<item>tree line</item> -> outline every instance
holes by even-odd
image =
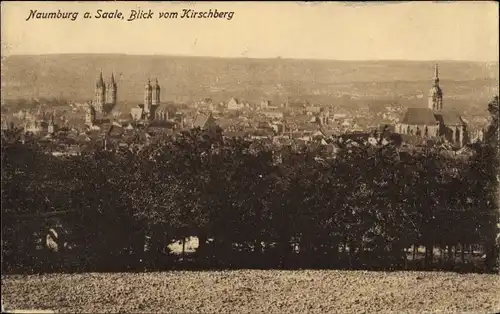
[[[497,192],[498,188],[498,120],[493,120],[485,143],[473,145],[474,154],[469,158],[458,158],[445,154],[438,148],[429,147],[422,150],[403,153],[397,145],[376,146],[360,144],[339,149],[333,158],[327,159],[318,147],[299,149],[271,147],[259,141],[250,142],[239,139],[226,139],[219,135],[197,130],[162,138],[140,150],[93,151],[66,158],[57,158],[44,153],[33,143],[21,143],[2,137],[2,254],[4,271],[25,270],[83,270],[166,269],[185,266],[197,267],[324,268],[402,269],[414,267],[449,269],[463,263],[465,254],[473,256],[475,250],[471,246],[481,245],[485,269],[494,269],[498,252],[496,240],[498,232]],[[183,253],[180,258],[169,251],[168,245],[194,236],[199,239],[199,246],[193,254]],[[48,233],[56,243],[51,252],[45,247]],[[415,262],[421,248],[424,256],[420,262]],[[498,97],[489,111],[498,110]]]

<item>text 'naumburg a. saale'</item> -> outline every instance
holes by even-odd
[[[124,13],[118,9],[110,10],[97,9],[95,12],[82,12],[83,19],[116,20],[116,19],[130,21],[154,19],[154,18],[163,19],[219,19],[232,20],[235,12],[221,11],[215,9],[211,9],[203,11],[198,11],[191,9],[183,9],[179,11],[164,11],[160,10],[156,12],[150,9],[143,9],[137,8]],[[64,19],[74,21],[80,16],[80,12],[68,12],[60,10],[48,12],[41,11],[33,9],[29,11],[26,21],[42,19]]]

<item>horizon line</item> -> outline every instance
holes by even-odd
[[[44,56],[71,55],[105,55],[138,56],[161,57],[173,57],[196,58],[228,59],[268,60],[300,60],[323,61],[359,62],[382,62],[386,61],[407,62],[459,62],[482,63],[500,63],[500,60],[481,60],[459,59],[380,59],[352,59],[320,58],[296,57],[284,57],[280,56],[274,57],[267,57],[223,56],[201,55],[179,54],[168,54],[146,53],[96,53],[74,52],[64,52],[60,53],[45,53],[29,54],[31,53],[23,54],[7,54],[9,55],[2,54],[2,59],[10,57]]]

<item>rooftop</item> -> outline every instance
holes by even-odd
[[[434,125],[438,122],[431,108],[408,108],[401,122],[401,123],[405,124],[416,125]]]

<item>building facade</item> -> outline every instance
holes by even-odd
[[[101,72],[96,82],[95,89],[94,99],[91,105],[92,105],[97,113],[102,114],[108,114],[116,106],[117,98],[117,85],[114,78],[114,75],[112,74],[108,83],[106,85],[104,82],[102,72]]]
[[[130,114],[134,120],[154,120],[157,118],[156,113],[157,109],[160,107],[161,101],[161,89],[159,85],[158,80],[156,78],[154,86],[151,83],[150,79],[147,80],[144,91],[144,99],[143,103],[134,108],[132,108]]]
[[[85,105],[85,124],[90,127],[91,127],[99,123],[97,122],[104,117],[108,116],[115,107],[117,102],[117,86],[113,73],[111,76],[107,84],[106,85],[103,78],[102,71],[97,80],[95,85],[95,89],[94,98],[92,102]]]
[[[461,147],[468,143],[468,138],[467,125],[463,118],[458,114],[450,111],[443,110],[443,93],[439,83],[439,75],[438,66],[436,63],[434,74],[433,85],[429,91],[427,108],[408,108],[400,122],[396,124],[395,129],[396,133],[430,139],[442,139],[456,146]]]

